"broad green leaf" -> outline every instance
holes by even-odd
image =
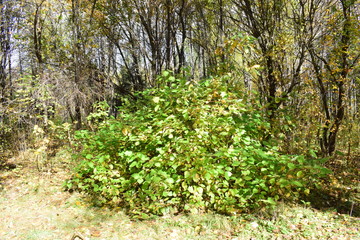
[[[298,178],[302,178],[304,176],[304,172],[302,171],[298,171],[296,175],[297,175]]]
[[[228,171],[226,171],[225,174],[225,179],[229,180],[228,179],[232,176],[232,173]]]
[[[287,166],[288,166],[290,170],[292,170],[296,168],[296,165],[292,163],[288,163]]]

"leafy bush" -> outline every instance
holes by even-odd
[[[79,131],[76,136],[81,151],[77,157],[82,160],[72,179],[67,182],[67,187],[83,191],[91,195],[100,203],[127,207],[132,214],[160,214],[194,209],[210,209],[225,213],[231,213],[273,204],[279,199],[294,199],[302,193],[309,193],[308,183],[321,168],[311,167],[302,156],[281,155],[275,146],[266,145],[261,139],[269,125],[261,116],[260,112],[249,106],[239,93],[233,91],[223,83],[222,78],[211,79],[197,84],[176,78],[168,72],[164,72],[162,78],[166,86],[159,89],[151,89],[141,93],[137,103],[129,103],[119,109],[121,119],[104,121],[95,132]]]

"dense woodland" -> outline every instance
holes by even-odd
[[[360,102],[360,0],[352,0],[95,0],[0,0],[0,148],[2,156],[32,148],[39,154],[50,154],[62,145],[69,145],[81,152],[88,165],[79,168],[78,181],[69,184],[91,193],[101,192],[106,202],[119,203],[118,198],[133,198],[134,191],[126,190],[128,182],[108,190],[100,188],[107,183],[102,177],[112,179],[128,174],[138,186],[136,190],[161,188],[146,184],[148,175],[141,176],[143,166],[155,159],[158,163],[144,167],[148,169],[165,167],[163,173],[157,173],[160,182],[163,176],[169,185],[161,189],[166,206],[182,203],[186,199],[193,203],[204,201],[204,206],[227,212],[223,207],[240,202],[246,207],[261,199],[270,202],[294,193],[297,187],[308,193],[305,184],[298,181],[287,183],[275,192],[267,187],[273,185],[271,181],[262,183],[264,192],[236,180],[241,177],[249,181],[261,173],[259,179],[267,179],[263,172],[274,171],[274,178],[281,176],[282,166],[302,180],[304,172],[299,168],[308,158],[315,159],[335,156],[357,156],[360,152],[360,122],[358,110]],[[231,159],[233,168],[215,173],[203,170],[200,164],[220,164],[220,159]],[[142,210],[145,201],[156,203],[160,196],[144,192],[144,196],[139,193],[140,202],[129,203],[131,209]],[[242,165],[242,159],[250,159],[249,151],[264,160],[263,166],[254,160]],[[96,165],[104,162],[109,166],[102,176],[89,177],[99,171]],[[115,162],[133,157],[126,171]],[[181,171],[174,166],[174,159],[183,159]],[[253,194],[247,199],[247,192],[236,192],[245,185]],[[156,213],[165,207],[154,204],[151,211]],[[228,183],[215,182],[221,174]],[[161,133],[164,140],[148,139]],[[246,165],[237,177],[234,169]],[[189,177],[191,181],[177,179],[174,175]],[[206,184],[222,186],[213,191]],[[266,161],[278,163],[267,166]],[[202,140],[192,140],[201,135]],[[193,160],[200,165],[190,165]],[[85,181],[86,188],[78,182]],[[169,187],[179,183],[176,189]]]

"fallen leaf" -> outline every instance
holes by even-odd
[[[91,236],[96,237],[100,237],[101,236],[101,232],[97,230],[93,230],[89,233],[91,233]]]

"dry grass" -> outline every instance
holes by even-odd
[[[145,221],[136,221],[131,219],[120,210],[114,210],[95,208],[90,206],[79,193],[69,193],[62,190],[63,181],[69,177],[70,170],[73,166],[66,152],[60,152],[53,160],[52,169],[47,172],[39,172],[34,161],[33,155],[29,152],[10,160],[18,166],[14,170],[0,172],[0,181],[4,183],[0,195],[0,240],[47,239],[71,240],[75,233],[85,239],[104,239],[108,240],[125,239],[228,239],[236,240],[245,239],[360,239],[360,223],[359,218],[351,217],[345,214],[339,214],[333,211],[319,211],[303,206],[291,206],[283,204],[269,215],[261,213],[229,217],[216,214],[197,214],[160,217]]]

